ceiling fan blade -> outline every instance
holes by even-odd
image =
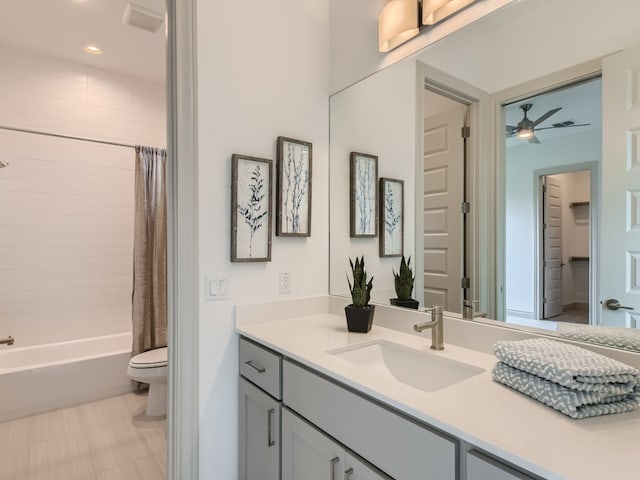
[[[517,127],[509,125],[506,125],[505,131],[505,135],[507,138],[512,137],[517,134]]]
[[[585,126],[589,126],[592,124],[588,123],[584,123],[586,124],[577,124],[560,126],[544,127],[534,129],[537,131],[551,129],[563,128],[580,127]]]
[[[535,134],[530,137],[529,136],[528,142],[530,143],[539,144],[541,143]]]
[[[535,121],[534,122],[534,126],[536,126],[544,121],[562,109],[562,107],[558,107],[550,110],[543,115]]]

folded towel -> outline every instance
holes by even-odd
[[[637,369],[615,360],[579,347],[551,340],[536,338],[518,341],[499,341],[494,346],[494,353],[500,361],[512,367],[575,390],[590,392],[599,392],[611,395],[631,393],[640,381],[640,373]]]
[[[579,341],[639,352],[640,352],[640,329],[621,327],[612,327],[600,326],[580,325],[558,322],[557,331],[561,337]]]
[[[502,363],[498,362],[492,371],[493,379],[549,406],[564,414],[576,419],[584,418],[607,414],[624,413],[636,408],[640,402],[640,389],[636,390],[632,389],[628,394],[613,394],[602,392],[578,391],[558,384]]]

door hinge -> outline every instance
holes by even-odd
[[[461,280],[461,288],[466,289],[466,288],[470,288],[470,278],[468,277],[462,277]]]
[[[543,303],[546,304],[547,302],[547,298],[545,298],[547,297],[543,298]]]
[[[461,134],[462,138],[469,138],[470,136],[470,127],[468,126],[463,126],[461,129]]]
[[[464,214],[470,213],[470,203],[468,202],[462,202],[461,205],[461,212]]]

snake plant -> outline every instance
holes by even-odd
[[[393,269],[395,289],[398,300],[410,300],[414,284],[414,277],[412,269],[410,267],[411,256],[406,262],[403,254],[400,266],[399,273],[396,273]]]
[[[347,275],[353,306],[357,308],[369,307],[370,293],[372,288],[373,276],[367,283],[367,274],[365,268],[364,255],[359,259],[357,256],[355,263],[349,257],[353,278],[353,285]]]

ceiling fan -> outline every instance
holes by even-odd
[[[540,143],[540,141],[535,134],[536,131],[559,128],[577,127],[591,125],[588,123],[578,124],[570,120],[553,124],[549,127],[535,128],[540,124],[563,108],[561,107],[553,108],[534,121],[530,120],[527,116],[527,112],[534,106],[530,103],[520,105],[520,109],[523,111],[524,115],[523,119],[516,126],[510,125],[506,125],[506,137],[508,138],[516,136],[531,143]]]

